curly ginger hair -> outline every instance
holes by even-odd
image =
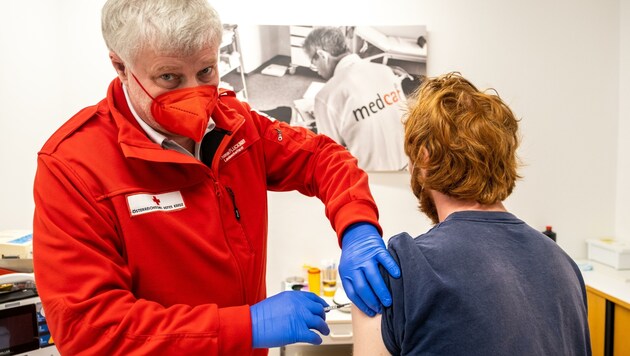
[[[412,96],[404,124],[405,130],[404,149],[412,164],[411,187],[418,200],[423,188],[430,188],[457,199],[476,201],[481,204],[488,205],[505,200],[511,193],[519,176],[517,170],[519,165],[516,151],[519,145],[518,122],[510,108],[501,99],[495,90],[493,94],[480,91],[470,82],[457,73],[451,73],[434,78],[426,79]]]

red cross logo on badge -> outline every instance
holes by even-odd
[[[152,200],[159,206],[160,204],[160,200],[155,196],[153,196]]]

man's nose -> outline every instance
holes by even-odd
[[[196,75],[188,77],[187,77],[182,86],[182,88],[187,88],[196,87],[206,85],[209,83],[203,81],[203,80]]]
[[[185,88],[197,87],[205,84],[203,83],[202,83],[196,76],[185,81]]]

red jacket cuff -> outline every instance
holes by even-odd
[[[341,243],[343,236],[343,234],[348,227],[354,223],[363,222],[369,223],[375,226],[381,236],[383,234],[382,229],[378,221],[378,211],[373,202],[370,202],[362,200],[355,200],[343,206],[337,213],[334,220],[334,226],[337,233],[339,246],[342,247]]]
[[[242,305],[244,306],[228,307],[219,309],[220,332],[219,337],[219,355],[248,355],[252,353],[252,330],[250,310],[248,305]]]

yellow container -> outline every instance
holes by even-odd
[[[315,267],[312,267],[308,269],[308,285],[309,291],[310,291],[317,295],[320,295],[321,287],[321,273],[320,269]]]
[[[336,265],[332,264],[322,268],[321,275],[322,275],[323,295],[327,297],[333,297],[336,291],[337,287],[337,270]]]

